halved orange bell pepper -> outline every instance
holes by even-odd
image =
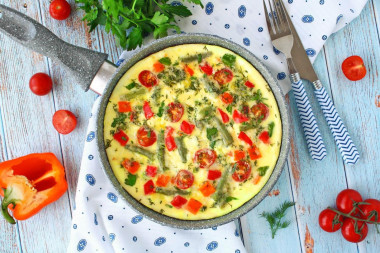
[[[3,197],[1,205],[1,211],[5,219],[12,224],[16,224],[14,218],[18,220],[25,220],[39,212],[44,207],[60,198],[66,191],[68,186],[66,181],[64,168],[54,154],[50,153],[40,153],[38,154],[32,154],[12,160],[0,163],[0,193]],[[8,213],[8,208],[13,211],[13,217]]]

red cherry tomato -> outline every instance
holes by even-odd
[[[200,70],[201,68],[202,72],[209,76],[213,74],[213,70],[212,66],[210,66],[207,62],[203,65],[200,65]]]
[[[174,179],[174,183],[178,188],[182,189],[186,189],[190,188],[193,184],[194,182],[194,178],[193,173],[187,170],[180,170]]]
[[[121,130],[119,131],[113,135],[114,139],[120,143],[120,145],[124,146],[128,143],[129,139],[129,137]]]
[[[75,128],[77,124],[77,120],[75,115],[71,112],[67,110],[59,110],[58,112],[57,110],[53,116],[53,125],[54,127],[59,133],[64,134],[68,134],[72,132]]]
[[[245,83],[245,87],[246,86],[249,88],[254,88],[255,86],[253,83],[247,80]]]
[[[254,105],[251,109],[251,111],[256,118],[261,120],[262,121],[263,121],[268,118],[269,114],[269,108],[264,104],[262,103],[261,103]]]
[[[136,161],[132,161],[128,159],[125,159],[122,163],[122,165],[128,172],[132,174],[136,174],[138,170],[140,167],[140,166],[139,162]]]
[[[229,118],[228,114],[226,113],[222,110],[218,108],[218,110],[221,116],[223,123],[228,123],[230,119]]]
[[[146,175],[151,177],[155,177],[157,173],[158,168],[154,166],[148,165],[146,169]]]
[[[155,186],[153,180],[151,180],[147,181],[144,185],[144,194],[146,195],[154,193],[155,190]]]
[[[246,116],[235,109],[232,116],[234,121],[236,122],[234,123],[241,123],[245,122],[249,120],[248,116],[247,118]]]
[[[347,218],[346,218],[343,223],[341,232],[343,236],[346,240],[350,242],[357,243],[363,241],[366,237],[368,233],[368,227],[366,223],[361,221],[357,221],[357,226],[355,226],[355,222],[353,219]],[[357,229],[354,228],[357,227]]]
[[[35,94],[41,96],[46,95],[51,91],[52,87],[52,80],[50,76],[44,73],[38,73],[34,75],[33,75],[30,80],[29,83],[30,90]]]
[[[195,125],[192,124],[187,121],[184,120],[181,124],[180,129],[185,133],[189,135],[192,133],[195,128]]]
[[[326,209],[322,211],[319,216],[319,224],[322,229],[327,232],[335,232],[340,229],[343,223],[344,218],[340,215],[333,211],[329,209]]]
[[[362,211],[363,213],[364,219],[368,219],[371,216],[370,220],[376,222],[380,222],[380,201],[375,199],[367,199],[363,201],[369,204],[364,205],[360,205],[359,207]],[[377,216],[377,220],[376,218]]]
[[[262,131],[258,137],[262,142],[266,144],[270,144],[270,139],[269,132],[267,131],[263,131],[263,133]]]
[[[251,167],[249,163],[245,161],[241,160],[239,161],[237,161],[233,166],[233,172],[232,177],[235,181],[240,182],[242,182],[248,179],[251,173]]]
[[[186,199],[181,196],[177,195],[178,196],[175,196],[171,202],[171,203],[174,207],[178,209],[182,207],[183,205],[187,203],[187,199]]]
[[[234,76],[232,71],[231,70],[227,68],[224,68],[218,71],[214,74],[214,79],[221,85],[227,84],[228,83],[232,80]]]
[[[336,199],[336,205],[338,210],[344,213],[350,213],[354,207],[354,205],[356,206],[354,202],[362,202],[362,198],[360,194],[360,193],[355,190],[349,189],[345,189],[339,193]],[[351,214],[354,215],[358,213],[358,209],[357,209]]]
[[[165,144],[168,151],[172,151],[176,149],[176,145],[175,140],[173,136],[174,128],[170,127],[166,127],[165,134]]]
[[[366,73],[366,68],[364,64],[363,59],[359,56],[351,56],[349,57],[343,61],[342,66],[342,70],[344,74],[348,79],[352,81],[356,81],[360,80],[365,77]]]
[[[228,92],[224,92],[221,96],[221,101],[222,99],[223,103],[227,104],[231,104],[234,100],[233,96],[229,93]]]
[[[201,149],[196,152],[194,158],[194,162],[198,164],[200,168],[207,168],[209,167],[215,162],[217,155],[215,151],[211,149],[205,148],[206,149]]]
[[[57,20],[64,20],[68,18],[70,16],[71,12],[71,7],[69,3],[65,0],[54,0],[50,3],[49,10],[51,17]]]
[[[155,74],[150,71],[146,70],[145,70],[141,72],[138,77],[140,83],[144,86],[148,88],[150,88],[158,84],[158,80]]]
[[[184,113],[184,108],[181,103],[175,102],[173,102],[168,105],[168,109],[167,112],[170,118],[171,122],[175,123],[179,121],[182,117]]]
[[[153,117],[154,115],[154,114],[149,104],[149,102],[145,101],[143,107],[143,109],[145,117],[147,120]]]
[[[238,138],[248,144],[249,146],[253,146],[253,143],[249,136],[244,132],[242,132],[244,131],[240,132]]]
[[[148,147],[152,145],[156,142],[157,138],[156,133],[150,128],[146,126],[141,126],[137,132],[137,139],[139,144],[144,147]]]
[[[222,174],[221,171],[217,170],[209,170],[208,173],[208,180],[215,180],[221,177]]]

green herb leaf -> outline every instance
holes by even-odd
[[[208,140],[212,141],[214,136],[217,135],[218,131],[217,132],[217,128],[213,127],[215,128],[207,128],[206,132]]]
[[[235,64],[236,60],[236,56],[231,54],[224,54],[222,58],[222,62],[227,66],[231,67]]]
[[[270,137],[272,137],[273,132],[275,124],[276,123],[272,122],[268,125],[268,132]]]
[[[169,65],[168,66],[172,64],[171,59],[168,57],[164,57],[160,59],[159,58],[159,62],[165,65]]]
[[[260,176],[264,176],[269,168],[269,166],[262,166],[264,167],[259,167],[258,170]]]
[[[162,14],[158,11],[156,11],[152,19],[151,20],[152,23],[158,25],[160,25],[166,23],[169,19],[166,15]]]
[[[237,200],[239,199],[231,196],[228,196],[226,199],[226,203],[227,203],[233,200]]]
[[[130,31],[129,37],[127,40],[127,49],[129,50],[133,50],[137,48],[137,46],[140,46],[141,48],[142,42],[142,38],[143,40],[142,33],[142,28],[140,27],[134,27],[131,32]]]
[[[226,109],[228,113],[229,111],[230,115],[232,113],[232,109],[233,109],[231,104],[229,105],[228,105]]]
[[[114,127],[114,128],[125,124],[125,119],[126,121],[127,115],[123,113],[121,114],[119,114],[118,117],[114,118],[113,122],[112,122],[111,126]]]
[[[202,57],[203,59],[202,54],[198,54],[198,63],[201,63],[202,61]]]
[[[287,221],[281,222],[282,218],[285,217],[285,216],[287,209],[295,205],[295,202],[286,201],[278,207],[275,211],[271,213],[267,212],[263,212],[260,216],[266,219],[269,224],[271,231],[273,240],[278,230],[281,229],[288,227],[290,225],[290,221]]]
[[[158,117],[162,117],[164,112],[165,103],[163,102],[162,101],[157,114]]]
[[[175,15],[182,17],[188,17],[192,15],[192,14],[189,9],[185,6],[184,5],[174,6],[166,4],[162,5],[161,4],[160,8],[169,12]]]
[[[131,90],[137,86],[135,85],[139,85],[134,81],[125,87],[129,90]]]
[[[137,176],[129,173],[127,178],[126,178],[124,183],[127,185],[132,186],[134,186],[136,182]]]

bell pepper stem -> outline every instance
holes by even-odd
[[[12,190],[13,189],[3,189],[4,193],[4,197],[1,203],[1,212],[5,219],[11,224],[16,224],[16,222],[13,217],[9,214],[8,209],[8,207],[11,203],[14,207],[16,205],[16,201],[15,199],[11,199],[10,197]]]

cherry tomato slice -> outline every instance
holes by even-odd
[[[222,174],[221,171],[217,170],[209,170],[208,173],[208,180],[215,180],[221,177]]]
[[[153,117],[154,115],[154,114],[149,104],[149,102],[145,101],[143,107],[143,109],[145,117],[147,120]]]
[[[231,70],[227,68],[224,68],[218,71],[214,74],[214,79],[220,84],[218,85],[223,85],[228,83],[232,80],[234,76],[232,71]]]
[[[53,85],[52,80],[50,76],[44,73],[36,73],[36,74],[32,76],[29,82],[29,86],[31,91],[35,94],[39,96],[43,96],[48,94],[51,90]]]
[[[204,73],[209,76],[213,74],[213,67],[211,66],[206,62],[204,65],[201,65],[199,66],[203,73]]]
[[[171,121],[171,122],[175,123],[179,121],[182,117],[184,113],[184,108],[181,103],[175,102],[173,102],[168,105],[168,109],[167,112]]]
[[[244,132],[243,131],[239,133],[238,138],[243,141],[250,146],[253,146],[253,143],[249,136]]]
[[[68,18],[70,16],[71,12],[71,7],[69,3],[65,0],[54,0],[50,3],[49,10],[51,17],[57,20],[64,20]]]
[[[322,229],[327,232],[335,232],[340,229],[343,223],[344,217],[329,209],[326,209],[322,211],[319,216],[319,224]]]
[[[247,80],[245,83],[245,87],[246,86],[249,88],[254,88],[255,86],[253,83]]]
[[[118,104],[118,111],[122,113],[129,112],[133,111],[132,110],[132,108],[130,102],[126,101],[119,101]]]
[[[120,145],[124,146],[128,143],[129,139],[129,138],[126,133],[125,133],[121,130],[118,131],[118,132],[113,135],[114,139],[120,143]]]
[[[154,193],[155,189],[155,186],[153,180],[151,180],[147,181],[144,185],[144,194],[147,195]]]
[[[369,204],[364,205],[360,205],[359,207],[362,211],[363,213],[364,219],[368,219],[371,216],[370,220],[376,222],[380,222],[380,201],[375,199],[367,199],[363,201]],[[376,218],[377,216],[377,220]]]
[[[231,104],[234,100],[233,96],[229,93],[228,92],[224,92],[221,96],[221,101],[222,99],[223,103],[227,104]]]
[[[235,181],[239,182],[242,182],[248,179],[251,173],[251,167],[249,163],[245,161],[241,160],[239,161],[238,161],[233,165],[233,169],[234,173],[233,172],[232,177]]]
[[[261,132],[258,138],[264,143],[266,144],[270,144],[270,138],[269,133],[268,131],[264,131],[262,132]]]
[[[148,88],[150,88],[158,84],[158,80],[155,74],[150,71],[146,70],[145,70],[141,72],[138,77],[140,83],[144,86]]]
[[[196,152],[194,158],[194,162],[198,164],[200,168],[207,168],[211,166],[215,162],[217,155],[215,151],[211,149],[205,148],[206,149],[201,149]]]
[[[60,133],[65,135],[71,133],[75,128],[77,124],[77,120],[75,115],[71,112],[67,110],[58,110],[60,111],[56,111],[54,115],[52,120],[54,128]]]
[[[192,124],[187,121],[184,120],[181,124],[180,129],[185,133],[189,135],[192,133],[195,128],[195,125]]]
[[[193,184],[194,182],[194,178],[193,173],[187,170],[180,170],[174,179],[174,184],[180,189],[186,189],[190,188]]]
[[[228,114],[226,113],[222,110],[218,108],[218,110],[221,116],[223,123],[228,123],[230,120]]]
[[[154,71],[158,73],[163,71],[165,69],[165,65],[161,64],[163,63],[157,62],[153,64],[154,70]]]
[[[125,159],[122,163],[122,165],[128,172],[132,174],[136,174],[140,167],[140,166],[139,162],[135,161],[132,161],[128,159]]]
[[[355,221],[353,219],[347,218],[346,218],[343,223],[342,229],[341,231],[343,236],[346,240],[350,242],[357,243],[363,241],[366,237],[368,233],[368,227],[366,223],[362,221],[358,221],[356,226],[355,225]],[[355,226],[356,228],[359,230],[355,231]]]
[[[194,70],[187,65],[185,65],[184,70],[185,68],[185,72],[189,74],[191,76],[195,75],[194,74]]]
[[[352,209],[356,206],[354,202],[362,202],[362,198],[360,194],[360,193],[355,190],[351,189],[345,189],[338,194],[336,200],[336,205],[338,210],[344,213],[350,213]],[[358,213],[358,209],[357,209],[351,214],[354,215]]]
[[[255,105],[251,108],[251,111],[256,118],[261,120],[262,121],[263,121],[268,118],[269,114],[269,109],[266,105],[262,103],[259,103]]]
[[[351,56],[349,57],[343,61],[342,66],[342,70],[344,74],[348,79],[352,81],[356,81],[360,80],[366,76],[366,68],[364,64],[363,59],[359,56]]]
[[[157,173],[158,168],[155,166],[148,165],[146,169],[146,175],[151,177],[155,177]]]
[[[140,145],[144,147],[148,147],[152,145],[156,142],[157,138],[156,133],[150,128],[146,126],[141,126],[137,132],[137,140]]]
[[[234,123],[241,123],[245,122],[249,120],[248,116],[247,118],[246,116],[235,109],[232,116],[234,121],[236,122]]]
[[[172,151],[176,149],[176,145],[174,137],[172,136],[174,131],[174,128],[170,127],[166,127],[165,134],[165,144],[168,151]]]
[[[183,205],[187,203],[187,199],[186,199],[179,195],[175,196],[171,202],[171,203],[174,207],[178,209],[182,207]]]

